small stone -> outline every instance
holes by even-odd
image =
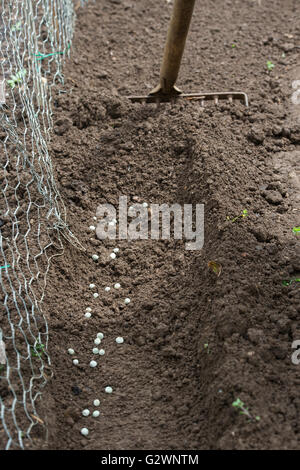
[[[87,436],[89,433],[88,429],[86,428],[82,428],[81,431],[80,431],[83,436]]]
[[[261,128],[257,126],[253,126],[251,130],[248,134],[248,139],[253,142],[257,144],[262,144],[264,140],[265,136],[264,132]]]
[[[266,191],[265,198],[270,204],[277,205],[281,204],[283,202],[283,198],[279,191],[275,191],[270,190],[272,191]]]

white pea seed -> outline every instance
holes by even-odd
[[[107,286],[106,288],[105,286],[105,291],[108,292],[112,289],[111,288]]]
[[[115,217],[112,221],[116,224],[117,223],[117,219]]]
[[[114,248],[113,251],[114,253],[118,253],[119,252],[119,248]]]
[[[100,338],[101,341],[104,337],[104,334],[102,332],[98,332],[100,333],[97,333],[97,338]]]
[[[116,254],[115,253],[111,253],[110,256],[111,259],[115,259],[116,258]]]
[[[99,417],[100,413],[98,410],[95,410],[92,415],[94,417]]]
[[[95,284],[90,284],[89,287],[91,289],[95,288]]]
[[[90,363],[90,367],[92,367],[93,368],[97,366],[97,362],[92,360]]]
[[[87,307],[86,310],[86,312],[92,312],[92,309],[89,307]]]
[[[94,344],[99,345],[101,343],[101,339],[98,337],[94,340]]]
[[[130,303],[130,299],[128,298],[126,298],[124,302],[125,302],[126,305]]]
[[[69,347],[68,352],[70,355],[74,355],[75,353],[75,352],[71,347],[70,349]]]
[[[87,436],[89,433],[88,429],[86,428],[82,428],[81,431],[80,431],[83,436]]]
[[[99,355],[104,355],[105,354],[105,350],[104,349],[100,349],[99,351]]]
[[[86,417],[89,416],[90,412],[88,409],[84,409],[82,412],[82,415]]]
[[[115,224],[115,222],[114,221],[110,221],[108,225],[110,226],[114,226]]]
[[[97,221],[97,217],[95,215],[93,218],[94,221]]]
[[[94,298],[98,298],[99,296],[99,294],[98,293],[94,293],[93,296]]]
[[[86,312],[84,316],[86,317],[84,318],[90,318],[91,317],[91,313],[90,312]]]
[[[73,362],[74,365],[78,365],[79,363],[80,362],[76,359],[74,359]]]
[[[118,289],[122,286],[118,283],[116,283],[114,286],[115,289]]]
[[[99,259],[99,256],[95,254],[93,256],[92,254],[92,258],[95,262],[96,261]]]
[[[93,348],[92,352],[94,353],[92,354],[99,354],[99,349],[97,348]]]
[[[105,388],[105,393],[111,394],[113,390],[112,387],[108,386]]]
[[[90,228],[89,229],[92,231],[93,231],[97,228],[96,227],[92,225],[88,227]]]
[[[100,400],[99,399],[95,399],[93,403],[94,405],[94,406],[98,407],[100,404]]]
[[[121,344],[125,341],[124,340],[123,337],[117,337],[116,339],[116,343]]]
[[[149,207],[148,206],[148,203],[146,202],[145,202],[141,205],[145,208]]]

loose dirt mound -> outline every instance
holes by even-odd
[[[289,82],[298,51],[285,43],[299,44],[300,30],[296,23],[296,1],[281,2],[227,1],[197,3],[179,83],[185,91],[235,89],[249,92],[251,106],[247,109],[239,104],[201,109],[196,102],[160,106],[133,105],[123,96],[135,92],[146,93],[155,84],[171,4],[151,0],[136,2],[121,0],[92,3],[78,12],[77,29],[72,61],[67,65],[65,93],[57,93],[52,153],[61,192],[68,209],[70,228],[86,248],[86,254],[66,244],[64,256],[53,263],[45,307],[49,322],[51,355],[55,374],[47,392],[53,403],[49,426],[49,448],[120,449],[217,449],[299,448],[300,367],[291,363],[292,341],[300,338],[297,316],[299,312],[299,282],[285,285],[281,282],[300,277],[299,241],[291,229],[299,224],[298,175],[300,132],[299,121],[288,119],[292,89]],[[88,229],[100,203],[118,204],[120,195],[128,196],[128,202],[205,204],[205,241],[202,251],[187,251],[182,240],[99,241]],[[99,330],[106,335],[102,341],[106,354],[99,359],[96,369],[89,368],[94,338]],[[94,398],[101,398],[101,415],[97,419],[80,415],[83,409],[91,408]],[[239,397],[249,409],[252,420],[238,413],[231,403]],[[69,346],[75,349],[80,363],[76,368],[67,352]],[[212,260],[223,268],[219,277],[207,266]],[[116,246],[120,249],[116,259],[109,262],[109,255]],[[100,295],[96,300],[88,286],[93,282]],[[80,436],[81,427],[89,427],[88,439]],[[92,307],[92,318],[84,318],[86,307]],[[280,165],[287,154],[292,168]],[[121,335],[125,340],[124,345],[116,345],[115,338]],[[104,387],[113,386],[113,395],[105,395]],[[101,257],[96,264],[90,258],[95,252]],[[267,59],[276,65],[268,72]],[[131,297],[130,305],[124,306],[124,297]],[[233,221],[245,209],[249,214]],[[121,290],[113,289],[114,282],[120,282]]]

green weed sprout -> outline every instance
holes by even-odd
[[[246,408],[245,405],[238,397],[232,404],[233,407],[237,409],[238,409],[240,414],[245,415],[251,420],[253,420],[253,416],[250,413],[247,406]],[[259,416],[255,416],[255,420],[259,422],[260,418]]]
[[[32,357],[41,357],[44,352],[45,354],[45,348],[44,344],[40,343],[36,343],[38,344],[34,347],[36,348],[32,347],[31,348],[31,353]]]
[[[292,278],[294,279],[287,280],[283,280],[282,283],[284,286],[288,286],[292,284],[294,282],[300,282],[300,278]]]
[[[276,66],[269,60],[268,60],[266,65],[267,65],[268,70],[271,71],[272,71],[272,69]]]
[[[22,28],[22,24],[21,22],[17,22],[14,26],[12,26],[11,30],[14,31],[20,31]]]
[[[295,226],[297,227],[293,227],[292,231],[294,232],[292,233],[299,234],[300,232],[300,226]]]
[[[16,75],[12,75],[10,80],[7,80],[8,85],[13,89],[14,89],[16,85],[22,83],[23,79],[24,78],[26,74],[26,70],[24,69],[16,73]]]
[[[247,209],[244,209],[241,214],[232,219],[229,218],[231,217],[227,216],[227,220],[231,220],[232,221],[230,222],[235,222],[237,219],[246,217],[248,216],[248,212]]]

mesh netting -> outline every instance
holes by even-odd
[[[52,126],[51,91],[63,81],[62,65],[70,50],[74,24],[74,10],[72,0],[0,0],[0,79],[5,80],[5,103],[0,104],[0,179],[1,185],[0,216],[0,293],[1,299],[0,324],[0,449],[29,448],[33,443],[34,430],[45,425],[39,414],[38,405],[42,390],[51,375],[50,359],[47,353],[48,333],[47,321],[41,307],[45,291],[47,275],[51,258],[62,254],[62,236],[75,244],[79,244],[67,228],[65,217],[65,209],[56,185],[51,161],[47,147]]]

